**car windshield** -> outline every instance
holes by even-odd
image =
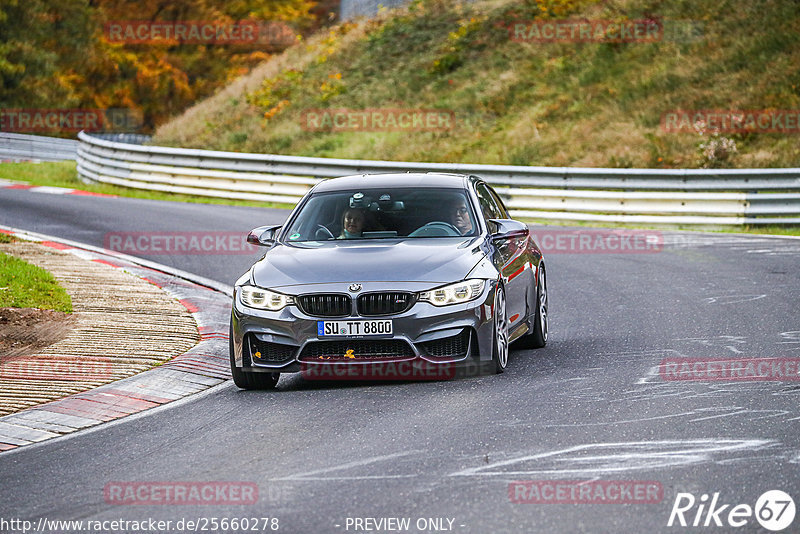
[[[287,242],[378,239],[393,238],[415,238],[473,236],[477,234],[477,225],[474,212],[464,191],[456,189],[385,188],[340,192],[320,193],[312,196],[304,205],[285,234]]]

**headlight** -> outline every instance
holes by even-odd
[[[273,311],[277,311],[282,309],[288,305],[294,304],[294,298],[289,296],[266,289],[250,286],[240,286],[241,298],[241,302],[249,307]]]
[[[482,294],[485,284],[485,280],[479,279],[471,279],[423,292],[419,293],[419,300],[428,302],[436,306],[443,306],[462,303],[476,299]]]

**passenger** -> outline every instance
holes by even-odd
[[[349,208],[343,213],[342,222],[342,231],[338,239],[349,239],[362,237],[362,233],[365,221],[365,214],[362,209],[354,208]]]
[[[451,222],[462,235],[466,235],[472,232],[473,226],[468,207],[465,198],[460,196],[451,204],[449,213],[451,218]]]

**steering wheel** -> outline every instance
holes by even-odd
[[[320,223],[317,227],[315,234],[315,240],[326,240],[335,239],[335,237],[327,227],[321,224]]]
[[[424,237],[428,236],[433,237],[438,237],[461,236],[461,232],[452,224],[442,221],[433,221],[426,224],[409,234],[409,237]]]

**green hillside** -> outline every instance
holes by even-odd
[[[661,118],[671,110],[800,110],[800,3],[789,0],[722,1],[718,0],[636,0],[609,2],[578,0],[478,1],[418,0],[405,10],[384,13],[378,20],[341,24],[290,49],[158,129],[153,143],[210,149],[349,158],[561,166],[660,167],[800,167],[800,133],[793,133],[666,132]],[[508,27],[513,22],[567,20],[616,22],[657,20],[663,29],[656,40],[623,42],[522,42],[512,39]],[[312,131],[307,128],[308,113],[322,109],[374,110],[399,109],[435,109],[455,119],[453,127],[435,131]]]

